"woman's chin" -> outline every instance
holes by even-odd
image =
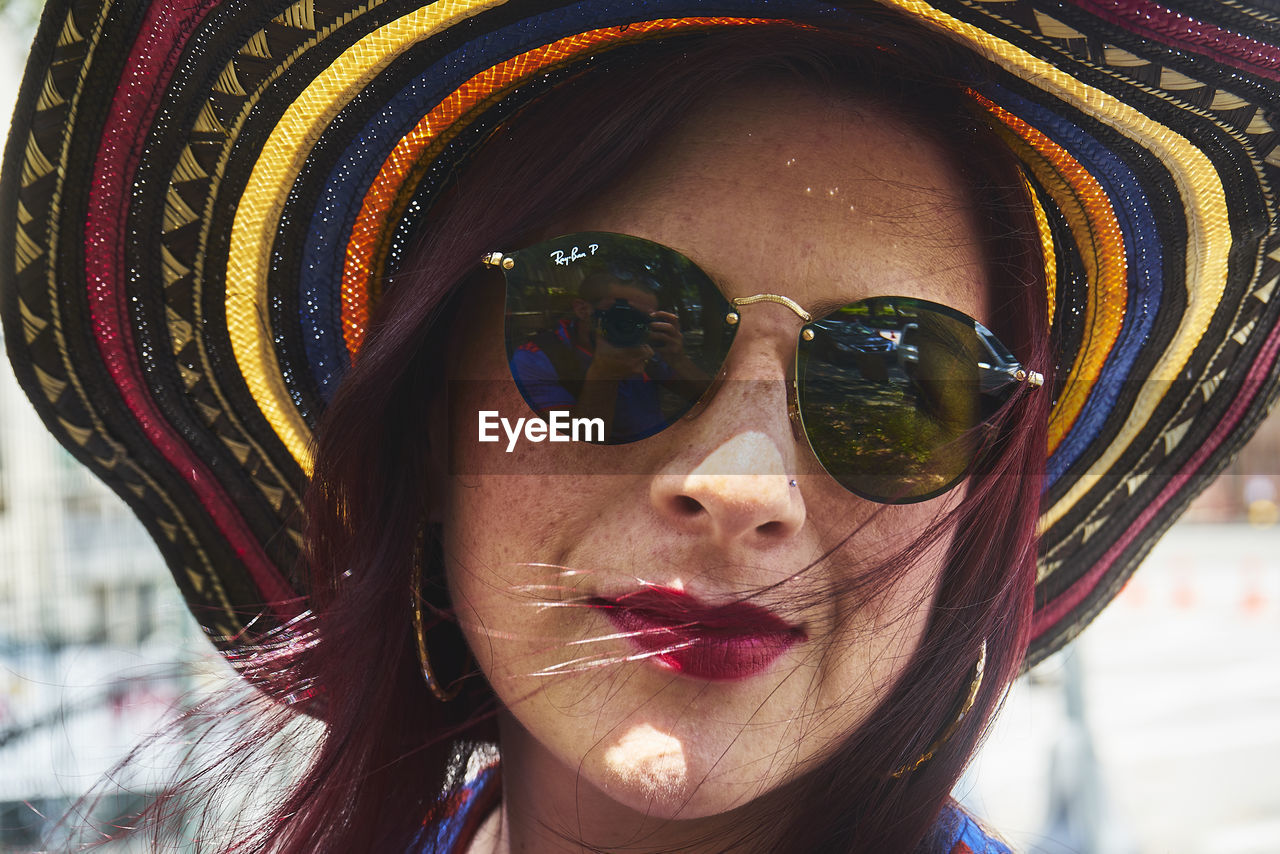
[[[779,756],[761,757],[746,744],[744,728],[703,720],[686,719],[670,725],[638,715],[619,726],[584,757],[581,765],[583,777],[614,802],[646,817],[663,820],[698,820],[723,815],[749,803],[781,783],[789,776]]]
[[[786,784],[820,757],[822,747],[855,727],[875,698],[838,692],[839,703],[821,691],[820,667],[798,646],[788,651],[764,672],[746,680],[720,681],[696,680],[652,661],[628,662],[540,682],[536,687],[514,674],[498,675],[493,686],[508,708],[502,733],[503,759],[538,768],[537,779],[571,793],[573,801],[596,794],[604,798],[600,806],[619,805],[641,817],[675,821],[704,819],[729,813]]]
[[[504,765],[513,749],[520,751],[519,765],[535,764],[546,787],[554,787],[575,815],[613,815],[618,830],[628,826],[627,834],[651,821],[694,821],[723,815],[745,805],[788,779],[788,762],[778,755],[777,741],[770,751],[762,750],[749,726],[735,725],[720,715],[710,716],[672,707],[651,696],[649,705],[611,722],[589,715],[578,718],[579,727],[564,727],[553,733],[542,732],[543,743],[515,720],[516,727],[503,726]],[[597,803],[587,812],[584,804],[593,801]]]

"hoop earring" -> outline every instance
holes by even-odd
[[[909,765],[903,765],[890,775],[894,778],[899,778],[915,770],[932,758],[954,733],[973,706],[982,682],[987,655],[987,643],[985,637],[980,647],[979,656],[974,668],[973,676],[957,715],[942,733],[919,758]]]
[[[416,637],[418,656],[424,681],[432,694],[442,703],[446,703],[456,698],[461,691],[463,679],[460,677],[447,686],[443,685],[436,675],[432,666],[427,646],[425,621],[423,615],[422,566],[424,562],[422,551],[425,535],[419,537],[419,541],[413,559],[410,594],[412,619]],[[439,619],[442,615],[435,606],[430,606]]]

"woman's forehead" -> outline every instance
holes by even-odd
[[[830,96],[793,86],[732,91],[694,111],[680,127],[660,140],[635,171],[567,220],[565,230],[602,230],[634,234],[681,249],[708,272],[731,297],[763,292],[783,293],[804,305],[847,302],[879,294],[913,295],[948,304],[982,319],[985,313],[985,270],[973,215],[962,182],[942,147],[921,135],[886,108],[868,99]]]

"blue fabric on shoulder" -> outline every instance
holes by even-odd
[[[499,763],[493,761],[471,769],[461,786],[449,797],[438,805],[425,820],[422,830],[409,848],[409,854],[462,854],[470,845],[477,830],[500,800],[501,782]]]
[[[932,839],[934,844],[927,850],[927,854],[1013,854],[1011,850],[1006,844],[987,834],[975,820],[957,804],[953,802],[945,807],[940,815]]]

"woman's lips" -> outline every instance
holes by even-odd
[[[597,598],[591,600],[620,631],[627,633],[627,641],[658,663],[690,677],[706,680],[733,680],[747,678],[763,671],[790,646],[806,639],[803,630],[788,624],[766,609],[744,602],[712,607],[681,591],[668,588],[647,587],[613,599]]]

